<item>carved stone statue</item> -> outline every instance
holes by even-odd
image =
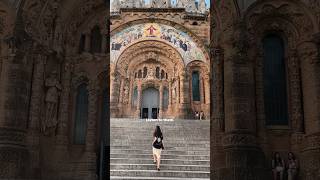
[[[155,71],[154,67],[150,67],[148,71],[147,79],[154,79],[155,75]]]
[[[205,13],[206,11],[206,5],[205,0],[199,0],[198,12],[201,13]]]
[[[50,133],[47,131],[50,129],[55,129],[57,125],[57,117],[58,107],[58,103],[60,92],[62,89],[62,87],[58,79],[57,75],[58,75],[56,71],[52,71],[50,75],[45,81],[45,86],[47,89],[45,100],[45,107],[46,109],[45,114],[45,118],[42,124],[42,132],[46,134]]]
[[[171,1],[165,0],[152,0],[151,3],[151,7],[154,8],[167,8],[171,6]]]

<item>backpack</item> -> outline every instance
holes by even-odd
[[[157,138],[153,145],[155,148],[160,149],[163,147],[162,141],[162,137],[155,137]]]

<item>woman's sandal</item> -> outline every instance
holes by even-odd
[[[158,171],[160,171],[160,168],[157,168]]]

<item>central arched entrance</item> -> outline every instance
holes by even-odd
[[[155,88],[151,87],[147,88],[142,91],[142,99],[141,114],[141,118],[149,118],[156,119],[158,118],[159,108],[159,90]]]

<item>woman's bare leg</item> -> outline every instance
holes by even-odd
[[[159,155],[157,158],[157,169],[160,169],[160,162],[161,160]]]
[[[156,156],[157,155],[153,154],[153,159],[155,163],[157,158]]]

